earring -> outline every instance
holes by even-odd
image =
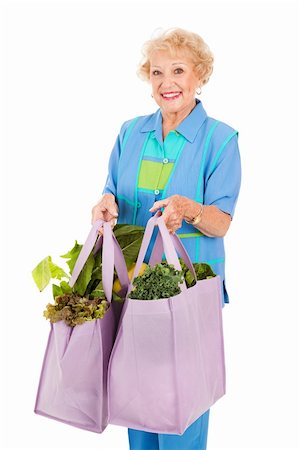
[[[153,94],[151,94],[152,99],[153,98]]]
[[[201,86],[200,88],[200,92],[196,91],[196,94],[199,95],[202,93]]]

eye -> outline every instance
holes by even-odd
[[[182,68],[177,68],[174,70],[175,74],[180,74],[184,72]]]
[[[158,70],[154,70],[152,73],[154,76],[159,75],[161,72]]]

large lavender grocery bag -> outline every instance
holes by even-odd
[[[192,263],[183,245],[177,235],[170,235],[159,210],[147,223],[134,274],[127,295],[131,291],[134,278],[139,272],[155,226],[159,232],[149,262],[150,266],[160,262],[164,251],[168,264],[174,264],[176,269],[181,270],[176,249],[193,274],[197,283],[188,289],[185,284],[180,284],[181,293],[173,297],[146,301],[126,297],[115,343],[111,354],[108,369],[108,405],[109,423],[156,433],[181,434],[201,415],[225,394],[225,374],[220,277],[197,281]]]
[[[112,231],[109,223],[98,220],[94,224],[82,249],[77,260],[69,283],[72,288],[92,250],[96,254],[103,245],[102,262],[102,278],[106,299],[111,303],[103,318],[90,321],[73,327],[66,325],[64,321],[59,321],[51,325],[49,336],[41,372],[35,407],[35,413],[51,418],[82,429],[100,433],[105,429],[108,423],[107,404],[107,373],[108,363],[115,337],[119,316],[119,306],[112,299],[112,289],[114,270],[114,265],[123,288],[119,294],[126,293],[129,285],[129,281],[125,261],[120,247]],[[104,236],[99,237],[98,230],[103,224],[104,230]]]

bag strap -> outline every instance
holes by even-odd
[[[176,269],[181,271],[182,270],[176,251],[174,242],[171,238],[169,231],[168,231],[163,218],[161,210],[158,210],[155,215],[148,220],[141,245],[136,264],[133,276],[128,289],[127,295],[132,291],[134,278],[138,275],[151,239],[155,226],[158,226],[160,234],[162,239],[161,244],[166,257],[166,259],[169,264],[173,264]],[[194,269],[192,271],[192,265],[191,261],[189,257],[186,258],[187,252],[183,250],[183,245],[179,245],[177,242],[177,246],[180,247],[181,255],[185,262],[191,270],[196,282],[197,282],[196,275]],[[181,286],[182,291],[187,289],[186,282],[184,281]],[[158,253],[155,252],[153,258],[154,259]]]
[[[175,235],[170,235],[174,246],[177,251],[191,272],[196,282],[197,282],[197,279],[194,267],[188,254],[183,244],[178,235],[174,234]],[[158,233],[154,245],[149,262],[148,264],[152,266],[162,261],[163,251],[163,244],[162,237],[160,233]]]
[[[72,288],[73,287],[85,264],[92,250],[94,249],[93,253],[96,254],[103,246],[102,263],[102,281],[106,299],[111,303],[112,299],[112,293],[114,270],[114,265],[122,286],[121,295],[125,296],[130,282],[127,271],[126,263],[121,249],[118,242],[113,233],[111,228],[111,224],[102,220],[98,220],[93,225],[83,246],[75,264],[69,284]],[[103,226],[104,234],[99,237],[98,229]]]

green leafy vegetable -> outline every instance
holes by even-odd
[[[33,278],[39,290],[42,291],[49,283],[51,278],[61,280],[61,278],[69,278],[69,276],[65,273],[63,269],[54,264],[50,256],[48,256],[41,261],[35,268],[32,272]]]
[[[179,260],[183,271],[176,270],[172,264],[169,264],[164,260],[160,263],[153,266],[148,266],[143,275],[136,277],[133,281],[133,288],[128,297],[134,299],[147,300],[168,298],[178,294],[182,291],[179,286],[185,279],[187,288],[195,285],[195,280],[192,274],[182,258],[179,258]],[[204,263],[195,263],[193,264],[197,278],[197,280],[201,280],[211,278],[216,275],[208,264]]]
[[[60,287],[62,291],[62,293],[66,294],[70,294],[72,293],[72,289],[66,281],[61,281],[60,286]]]
[[[136,262],[142,241],[144,233],[145,228],[142,226],[122,224],[116,224],[113,230],[115,236],[121,248],[126,262],[127,268],[129,268],[132,264]]]
[[[92,251],[72,289],[69,284],[69,280],[82,247],[76,240],[73,248],[60,257],[66,258],[70,274],[52,262],[51,256],[47,256],[38,264],[32,272],[33,278],[39,290],[44,290],[51,280],[59,280],[60,284],[52,284],[52,291],[54,299],[54,304],[48,304],[44,316],[52,322],[63,320],[70,326],[81,324],[87,321],[102,318],[109,306],[102,284],[102,249],[94,256]],[[153,266],[148,266],[142,275],[135,278],[133,282],[133,290],[129,293],[129,298],[148,300],[154,299],[167,298],[177,295],[182,291],[179,286],[185,278],[187,288],[196,284],[189,269],[181,258],[179,259],[183,270],[179,271],[165,261]],[[124,224],[116,224],[113,230],[115,236],[122,250],[128,270],[137,260],[144,233],[144,227]],[[216,275],[207,263],[193,263],[198,281],[216,276]],[[123,302],[123,298],[113,291],[111,298],[115,301]],[[114,281],[118,278],[118,274],[114,270]]]
[[[128,297],[134,299],[147,300],[167,298],[177,295],[181,292],[180,288],[178,284],[183,282],[183,272],[175,269],[173,265],[159,263],[155,265],[147,267],[142,275],[136,277],[133,281],[133,288]]]
[[[91,279],[93,269],[95,261],[95,259],[92,253],[91,253],[88,258],[82,270],[73,287],[73,291],[78,294],[82,296],[84,296],[87,287]]]
[[[69,280],[82,247],[76,240],[73,248],[63,255],[61,257],[66,259],[69,269],[69,274],[65,273],[63,269],[53,263],[50,256],[43,259],[35,268],[32,272],[33,278],[37,286],[40,291],[44,290],[51,280],[60,280],[60,285],[52,283],[52,291],[54,300],[54,304],[48,304],[44,315],[52,321],[65,320],[65,322],[72,326],[82,323],[87,320],[92,320],[103,317],[105,304],[108,303],[105,294],[102,283],[102,249],[94,256],[92,251],[72,289],[70,286]],[[113,230],[115,236],[122,250],[128,268],[134,262],[136,262],[144,232],[144,227],[140,226],[121,224],[116,224]],[[125,301],[116,293],[112,291],[112,300],[120,302]],[[118,275],[114,270],[114,282]]]
[[[193,265],[197,278],[198,282],[200,280],[211,278],[216,276],[211,267],[211,266],[205,263],[193,263]],[[186,284],[188,288],[193,286],[195,285],[195,281],[192,274],[182,258],[179,258],[180,263],[182,268],[184,279],[185,277]]]
[[[66,294],[70,294],[72,293],[72,289],[66,281],[61,281],[60,286],[55,285],[57,284],[52,284],[52,289],[54,300],[56,296]]]
[[[64,320],[66,324],[73,327],[88,321],[99,319],[103,317],[109,306],[108,301],[96,298],[92,300],[73,294],[64,294],[55,298],[54,304],[48,304],[43,315],[53,323],[62,320]]]
[[[90,293],[90,297],[93,298],[97,297],[103,299],[105,299],[105,294],[103,286],[102,279],[96,286],[94,290]]]
[[[63,255],[60,256],[69,260],[67,261],[66,261],[68,265],[70,270],[70,274],[72,274],[74,267],[79,255],[82,248],[82,245],[78,244],[77,239],[74,246],[70,251]]]
[[[56,285],[57,284],[52,284],[52,293],[55,300],[55,297],[59,295],[63,295],[63,291],[61,287]]]
[[[63,278],[69,278],[69,277],[64,270],[52,262],[52,259],[49,255],[48,259],[49,269],[50,267],[51,278],[54,278],[60,280]]]
[[[196,271],[197,280],[200,280],[212,278],[216,276],[216,275],[213,271],[210,265],[205,263],[194,263],[195,273]]]

